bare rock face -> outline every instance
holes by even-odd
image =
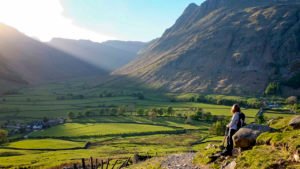
[[[289,126],[293,127],[293,129],[300,129],[300,116],[298,116],[294,117],[289,123]]]
[[[287,93],[292,90],[300,93],[300,83],[296,80],[300,75],[300,5],[298,0],[207,0],[200,5],[192,4],[185,10],[183,14],[171,28],[167,29],[161,37],[153,41],[144,49],[140,53],[136,60],[124,67],[114,72],[115,75],[123,75],[135,78],[140,82],[171,91],[176,92],[196,92],[211,93],[234,94],[261,94],[269,83],[275,81],[281,81],[284,89],[282,93]]]
[[[234,143],[236,147],[245,148],[249,148],[255,145],[256,141],[256,139],[261,133],[265,132],[269,132],[273,130],[273,129],[267,126],[256,124],[251,124],[247,126],[240,129],[233,137]]]

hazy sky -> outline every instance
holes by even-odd
[[[47,41],[54,37],[74,39],[88,39],[99,42],[110,39],[148,41],[160,36],[166,28],[170,27],[182,13],[189,3],[195,2],[199,4],[204,0],[0,0],[0,22],[7,24],[16,28],[27,35],[34,37],[43,41]]]

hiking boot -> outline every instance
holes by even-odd
[[[232,152],[226,150],[222,152],[221,155],[224,156],[232,156]]]

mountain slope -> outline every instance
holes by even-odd
[[[26,81],[15,72],[8,67],[5,62],[3,57],[0,54],[0,93],[2,93],[15,88],[16,87],[24,86],[28,84]]]
[[[269,83],[273,81],[278,81],[286,84],[283,88],[284,93],[296,91],[300,93],[297,89],[300,85],[294,84],[294,89],[286,87],[290,78],[291,79],[299,77],[300,69],[300,4],[295,0],[272,1],[268,0],[208,0],[199,6],[195,4],[189,5],[182,15],[171,28],[165,31],[162,37],[148,44],[147,48],[142,51],[137,59],[124,67],[114,72],[115,75],[121,75],[136,79],[144,83],[172,91],[195,92],[243,94],[261,94]]]
[[[4,25],[0,25],[0,64],[5,66],[0,68],[0,72],[2,72],[0,79],[2,81],[15,81],[16,83],[29,84],[34,84],[47,82],[52,81],[63,80],[71,78],[94,75],[104,75],[106,72],[89,64],[78,59],[71,55],[56,49],[45,44],[30,38],[26,36],[14,29],[8,26]]]
[[[145,44],[141,42],[111,41],[100,43],[84,40],[72,40],[56,38],[49,42],[49,45],[73,55],[80,59],[99,67],[100,67],[109,71],[119,68],[123,66],[131,61],[136,57],[138,52]]]

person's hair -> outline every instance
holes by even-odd
[[[238,104],[234,104],[231,109],[232,114],[233,113],[240,112],[240,106]]]

